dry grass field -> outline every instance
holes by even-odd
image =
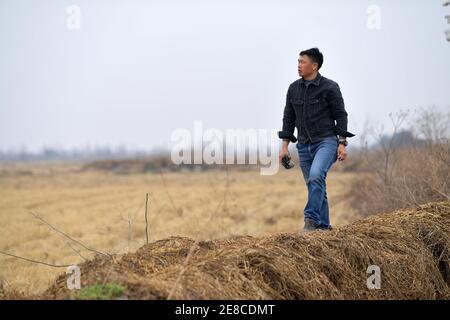
[[[274,176],[261,176],[259,171],[220,170],[201,172],[177,172],[134,174],[118,174],[81,170],[79,164],[35,165],[0,166],[0,250],[20,256],[55,264],[77,264],[94,257],[92,253],[72,243],[32,216],[30,212],[36,213],[49,223],[90,247],[110,253],[120,253],[133,252],[145,243],[145,196],[149,193],[148,210],[149,242],[173,236],[184,236],[196,239],[209,240],[238,235],[265,236],[281,232],[297,232],[303,225],[303,209],[306,203],[307,189],[298,167],[289,171],[282,169]],[[42,292],[65,269],[48,267],[0,255],[0,283],[5,288],[16,288],[31,294]],[[355,218],[346,198],[352,174],[339,172],[333,167],[327,176],[327,187],[331,218],[333,226],[345,225]]]
[[[239,299],[409,299],[450,299],[450,251],[450,201],[430,202],[412,208],[377,214],[328,231],[316,231],[304,234],[283,232],[259,237],[241,236],[205,241],[196,241],[187,237],[171,237],[153,242],[143,246],[134,253],[111,256],[100,255],[95,259],[79,265],[81,271],[80,290],[69,290],[67,283],[67,275],[62,273],[55,282],[45,293],[31,298],[36,299]],[[368,268],[378,268],[380,276],[376,290],[369,285]],[[5,297],[22,298],[20,293],[11,293]]]

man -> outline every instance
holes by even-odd
[[[286,98],[286,104],[284,110],[282,131],[278,131],[279,138],[283,140],[279,156],[280,160],[285,156],[291,157],[288,150],[289,143],[299,141],[296,145],[299,156],[301,170],[308,189],[308,199],[304,211],[304,232],[313,231],[319,229],[330,230],[329,209],[326,190],[326,174],[336,160],[343,161],[347,158],[346,148],[347,144],[346,137],[352,137],[356,135],[347,131],[348,115],[344,106],[344,101],[337,83],[321,75],[319,71],[323,63],[323,56],[317,47],[300,52],[298,63],[298,72],[301,78],[290,84]],[[297,128],[298,140],[294,135],[294,128]]]

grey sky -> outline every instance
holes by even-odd
[[[367,118],[373,123],[387,122],[387,114],[402,109],[424,107],[434,104],[445,111],[450,109],[450,43],[445,40],[445,15],[450,14],[450,7],[442,7],[442,1],[264,1],[73,1],[1,0],[0,5],[0,150],[25,148],[36,151],[44,146],[67,148],[86,146],[124,145],[134,148],[148,149],[168,145],[173,130],[177,128],[192,129],[194,120],[202,120],[205,128],[280,128],[287,86],[297,78],[297,59],[299,51],[317,45],[326,57],[320,73],[340,83],[349,116],[348,130],[360,136]],[[69,30],[66,25],[67,18],[66,7],[77,4],[81,10],[81,30]],[[368,5],[378,5],[381,10],[381,30],[371,30],[366,27]]]

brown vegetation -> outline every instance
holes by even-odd
[[[450,202],[446,201],[374,216],[331,231],[317,231],[309,234],[281,233],[260,237],[241,236],[209,241],[197,241],[183,237],[172,237],[145,245],[136,252],[111,259],[100,256],[81,265],[82,286],[104,283],[117,283],[126,288],[122,298],[141,299],[361,299],[450,299],[449,249],[450,245]],[[39,298],[50,299],[63,299],[76,297],[76,293],[66,289],[66,275],[64,274]],[[369,265],[378,265],[381,270],[381,289],[368,289],[366,283],[368,276],[366,272]]]

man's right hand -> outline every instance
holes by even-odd
[[[286,154],[290,160],[291,158],[290,154],[288,150],[281,150],[279,156],[279,162],[282,163],[282,159]]]
[[[279,162],[282,163],[282,158],[287,155],[290,160],[291,158],[288,148],[289,141],[288,140],[284,140],[282,144],[282,147],[279,154]]]

